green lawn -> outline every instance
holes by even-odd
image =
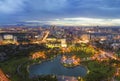
[[[15,58],[16,57],[13,58],[8,60],[4,62],[0,63],[0,66],[4,72],[10,76],[11,81],[25,81],[18,75],[17,71],[17,67],[21,64],[29,60],[28,59],[27,57],[21,57],[17,58],[19,57]]]
[[[97,81],[106,80],[107,78],[107,81],[112,78],[114,73],[115,73],[115,68],[110,65],[105,64],[107,63],[104,63],[100,62],[102,63],[95,61],[90,61],[89,63],[88,61],[87,68],[89,69],[89,73],[88,73],[86,77],[85,75],[85,81]]]
[[[120,76],[119,76],[115,78],[118,79],[116,80],[120,81]]]

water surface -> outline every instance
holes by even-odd
[[[86,75],[87,71],[87,69],[83,66],[79,66],[72,68],[67,68],[63,66],[60,62],[61,56],[57,56],[57,57],[50,61],[47,61],[39,64],[31,65],[29,69],[30,73],[30,77],[36,76],[39,75],[45,75],[54,74],[60,76],[62,75],[67,76],[72,76],[76,77],[81,76],[81,77]]]

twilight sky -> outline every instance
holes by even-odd
[[[120,26],[120,0],[0,0],[0,24],[12,24],[18,22],[35,22],[56,25],[82,25],[86,26],[101,25],[105,25],[109,26],[113,25]]]

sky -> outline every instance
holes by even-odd
[[[0,24],[12,24],[22,22],[34,22],[46,24],[55,25],[73,25],[80,26],[78,25],[89,26],[93,26],[97,25],[104,26],[120,26],[120,0],[0,0]]]

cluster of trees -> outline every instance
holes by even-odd
[[[23,78],[17,73],[17,69],[19,66],[20,65],[28,61],[29,61],[29,57],[32,52],[40,50],[44,50],[48,49],[46,46],[41,44],[41,45],[34,44],[24,45],[20,44],[22,45],[14,45],[11,44],[7,45],[1,45],[0,48],[0,52],[4,52],[8,58],[9,59],[7,59],[2,62],[0,62],[0,66],[3,71],[11,77],[9,78],[13,81],[27,81],[29,80],[25,80],[28,79],[28,77],[26,77],[26,79],[24,78]],[[23,67],[21,69],[20,67],[20,72],[24,73],[22,74],[23,76],[28,76],[26,72],[26,69],[27,65],[25,64],[21,66]]]
[[[81,58],[93,56],[96,52],[97,54],[97,52],[92,46],[85,44],[77,44],[73,47],[70,47],[71,53],[75,54],[76,56]]]
[[[32,52],[36,50],[39,50],[46,49],[46,46],[44,45],[31,44],[27,45],[21,45],[23,44],[19,45],[14,45],[10,44],[8,45],[1,45],[0,48],[0,52],[3,52],[7,54],[7,56],[11,56],[9,57],[14,56],[27,56]]]
[[[91,61],[93,62],[89,62],[88,65],[89,72],[84,78],[85,81],[111,81],[115,72],[115,68],[109,65],[108,65],[104,62],[100,63],[96,61]]]
[[[30,44],[32,45],[17,45],[19,46],[14,45],[10,45],[0,46],[0,52],[5,52],[9,58],[16,57],[14,61],[14,58],[11,62],[11,60],[6,61],[8,62],[4,62],[0,65],[4,68],[5,66],[6,68],[4,70],[8,69],[8,72],[10,72],[10,74],[15,74],[17,66],[18,65],[22,63],[23,62],[28,61],[28,59],[27,58],[32,54],[39,51],[44,51],[44,52],[47,57],[45,58],[52,58],[57,55],[61,53],[61,50],[58,48],[47,48],[44,44],[42,45],[34,45]],[[115,61],[109,61],[108,65],[106,62],[99,63],[101,62],[93,61],[88,61],[87,65],[90,72],[84,77],[84,81],[99,81],[103,80],[110,81],[112,77],[115,72],[115,70],[111,65],[114,63],[119,63]],[[82,58],[86,57],[90,57],[94,55],[94,54],[98,52],[97,50],[96,52],[96,49],[89,45],[85,44],[77,44],[73,47],[68,48],[70,49],[70,53],[76,55],[78,57]],[[39,76],[28,81],[57,81],[57,80],[56,76],[50,75],[46,75],[48,76]],[[16,67],[11,67],[12,69],[12,70],[8,68],[7,69],[8,65],[9,67],[12,65],[16,65]],[[25,57],[25,59],[21,60],[23,58],[19,58],[19,56]],[[22,68],[22,72],[26,67],[26,66]],[[18,76],[14,76],[16,77],[12,77],[14,78],[18,77],[21,78]],[[41,60],[43,59],[39,59],[37,60]],[[120,77],[116,77],[119,79]],[[17,61],[18,59],[18,63]],[[15,81],[14,79],[13,81]],[[13,70],[15,71],[12,71]]]
[[[120,48],[116,53],[116,54],[118,57],[119,59],[120,57]]]
[[[37,76],[37,77],[32,79],[32,81],[58,81],[56,77],[57,76],[52,75],[48,75],[44,76],[46,75],[40,75],[42,76]]]

